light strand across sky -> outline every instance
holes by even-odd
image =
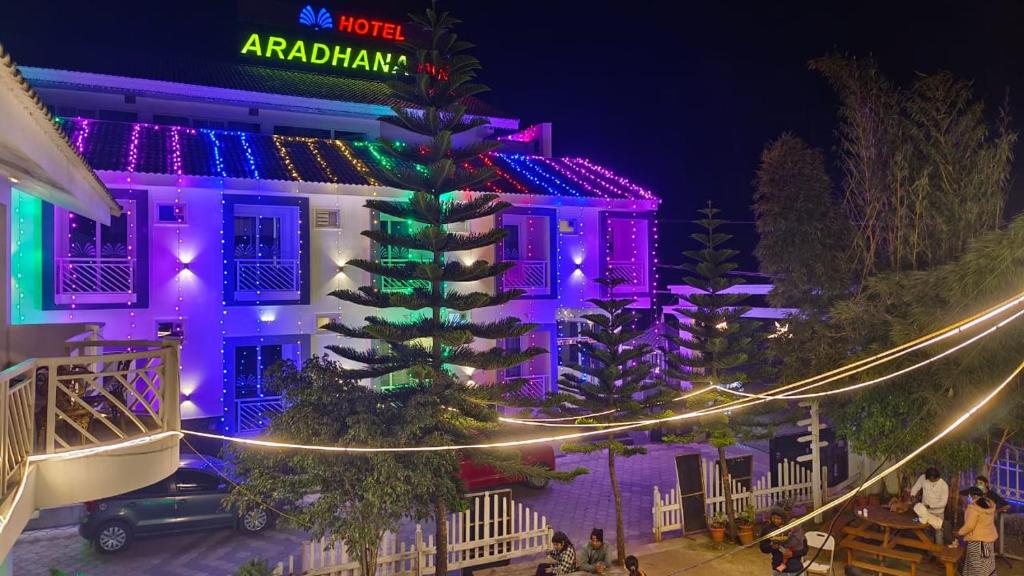
[[[323,452],[361,454],[378,453],[415,453],[422,452],[512,448],[558,441],[572,440],[613,433],[651,425],[700,417],[729,410],[733,411],[777,399],[777,395],[760,398],[749,398],[735,401],[707,409],[666,417],[648,419],[606,427],[539,438],[461,445],[454,445],[378,447],[313,445],[234,437],[188,430],[181,431],[186,434],[256,447],[306,450]],[[823,376],[840,375],[815,384],[817,386],[888,361],[885,357],[891,354],[899,356],[959,333],[996,316],[1024,302],[1024,291],[1007,301],[932,333],[873,356],[817,376],[779,387],[771,391],[777,393],[819,380]],[[857,369],[844,374],[844,369]]]
[[[791,530],[816,516],[833,509],[853,498],[861,491],[882,479],[903,466],[955,430],[973,415],[983,408],[1004,390],[1024,369],[1024,362],[1021,362],[1007,378],[993,388],[975,404],[933,437],[895,463],[859,484],[857,488],[838,497],[834,500],[793,520],[773,531],[760,537],[749,544],[739,546],[725,553],[671,572],[666,576],[675,576],[757,545],[761,542]]]
[[[679,397],[676,400],[692,397],[713,388],[739,396],[766,400],[814,398],[837,394],[873,385],[915,370],[940,359],[989,335],[1024,314],[1024,310],[1019,311],[981,333],[935,356],[913,365],[877,378],[842,388],[823,392],[801,395],[797,393],[824,385],[879,365],[968,330],[1024,302],[1024,297],[1016,297],[989,310],[959,326],[898,352],[894,355],[857,367],[846,373],[836,374],[819,382],[813,382],[817,377],[809,378],[793,384],[781,386],[760,394],[753,394],[730,389],[719,385],[712,385]],[[514,424],[547,427],[588,428],[604,428],[612,426],[629,425],[641,422],[640,420],[602,423],[566,423],[559,420],[592,418],[614,412],[605,410],[604,412],[559,419],[523,419],[503,417],[499,421]],[[735,400],[710,409],[697,411],[703,415],[735,409],[743,404],[743,400]],[[795,390],[775,394],[782,390],[790,389],[795,386],[800,386]]]

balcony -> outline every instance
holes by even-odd
[[[2,493],[0,536],[0,557],[5,556],[35,510],[108,497],[140,488],[170,475],[178,466],[180,427],[177,342],[99,341],[86,338],[67,343],[69,355],[56,358],[31,358],[0,372],[0,489]]]
[[[544,260],[514,260],[515,267],[505,272],[500,279],[503,289],[523,289],[527,295],[547,295],[550,291],[549,262]]]
[[[284,411],[284,403],[281,397],[266,397],[264,398],[248,398],[236,400],[236,416],[235,429],[237,433],[242,434],[256,433],[266,429],[272,417]]]
[[[410,250],[406,248],[388,246],[379,248],[377,255],[377,261],[387,266],[403,266],[411,264],[418,264],[426,262],[426,256],[418,257]],[[430,282],[425,280],[400,280],[379,276],[380,291],[384,293],[409,293],[416,288],[430,289]]]
[[[134,302],[136,261],[130,258],[84,257],[57,258],[56,303],[69,304],[74,296],[75,301],[88,302],[91,297],[99,297],[100,301],[106,297],[131,295]]]
[[[278,295],[292,295],[286,297],[297,297],[301,287],[300,272],[300,263],[298,259],[250,259],[236,259],[236,276],[235,297],[241,300],[254,300],[258,297],[264,299]]]
[[[633,291],[647,289],[647,270],[646,266],[643,262],[629,261],[609,261],[606,266],[606,271],[605,276],[610,279],[620,279],[624,281],[618,289],[625,291]]]

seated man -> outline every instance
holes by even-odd
[[[582,552],[580,557],[579,568],[582,571],[599,574],[604,574],[608,565],[607,550],[603,540],[603,530],[595,527],[590,534],[590,543]]]
[[[802,559],[808,551],[807,540],[799,526],[768,538],[767,536],[783,527],[787,519],[786,512],[778,506],[772,508],[769,514],[769,521],[762,529],[760,535],[761,541],[759,545],[761,552],[771,555],[772,572],[773,576],[796,576],[805,572]]]
[[[934,467],[929,467],[923,475],[919,477],[911,489],[910,494],[913,499],[920,493],[921,497],[920,505],[913,507],[921,522],[930,524],[935,530],[935,544],[943,546],[952,540],[952,528],[949,522],[944,519],[949,493],[948,484],[942,479],[940,471]]]

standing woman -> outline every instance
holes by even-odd
[[[549,558],[553,560],[553,563],[543,563],[539,565],[536,570],[535,576],[565,576],[573,572],[577,571],[577,559],[575,549],[565,533],[557,530],[552,537],[553,550],[548,554]]]
[[[966,550],[963,571],[963,576],[994,576],[996,572],[996,565],[994,543],[997,539],[998,535],[995,523],[995,516],[996,508],[994,502],[988,498],[980,488],[973,486],[967,492],[969,503],[965,511],[964,524],[957,534],[965,538]]]

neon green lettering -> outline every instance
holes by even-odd
[[[279,59],[285,59],[284,53],[283,51],[287,44],[286,40],[282,38],[274,36],[269,36],[266,51],[266,57],[273,57],[273,52],[276,52]]]
[[[249,52],[254,52],[256,56],[262,56],[262,52],[259,35],[256,33],[252,33],[241,50],[241,54],[245,54]]]
[[[330,50],[327,45],[319,43],[314,43],[310,55],[310,62],[316,64],[323,64],[330,58]],[[318,54],[322,54],[322,57],[319,57]]]
[[[297,58],[304,62],[307,60],[305,48],[304,41],[298,39],[294,45],[288,56],[288,60],[293,60]]]
[[[403,73],[407,75],[408,73],[404,71],[407,69],[407,59],[405,55],[399,55],[395,65],[392,68],[392,73],[397,73],[399,70],[403,70]]]
[[[364,70],[369,70],[370,67],[368,54],[366,50],[360,50],[354,63],[352,67],[355,68],[362,66]]]
[[[389,72],[390,66],[390,61],[392,57],[392,53],[375,52],[373,70],[378,71]]]
[[[343,54],[340,50],[341,46],[335,45],[333,52],[332,66],[337,67],[339,59],[342,59],[343,61],[342,67],[349,68],[349,59],[351,51],[351,47],[346,47]]]

